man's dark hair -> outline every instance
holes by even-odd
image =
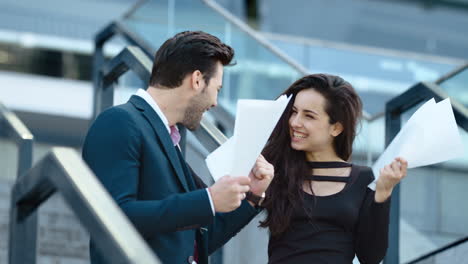
[[[207,85],[214,73],[216,64],[218,61],[224,66],[229,65],[234,55],[234,50],[229,46],[221,42],[217,37],[201,31],[184,31],[165,41],[156,53],[149,84],[151,86],[162,86],[168,88],[174,88],[180,86],[186,75],[198,70],[204,75],[204,79]]]

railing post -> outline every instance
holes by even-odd
[[[27,217],[20,220],[19,218],[26,213],[27,209],[22,206],[16,204],[12,198],[11,202],[10,221],[9,259],[9,264],[31,263],[32,264],[36,263],[37,251],[37,233],[38,219],[37,210],[33,212]]]
[[[12,198],[10,204],[10,222],[9,257],[9,264],[29,263],[33,264],[36,263],[37,251],[38,217],[38,212],[36,211],[32,212],[29,216],[20,220],[20,216],[24,215],[27,208],[16,204]],[[30,169],[32,165],[32,155],[33,139],[24,139],[18,145],[18,173],[17,177],[18,179]]]
[[[400,185],[397,185],[394,189],[392,194],[391,201],[390,215],[389,236],[389,247],[386,256],[384,260],[384,264],[399,264],[399,237],[400,201]],[[401,113],[396,113],[390,110],[386,110],[386,118],[385,145],[388,146],[400,130],[401,126]],[[387,106],[388,109],[388,103]]]
[[[18,218],[23,212],[23,207],[17,205],[11,197],[10,204],[9,241],[8,248],[8,260],[10,264],[23,263],[36,263],[37,251],[37,226],[38,218],[36,212],[19,222]],[[23,123],[18,119],[14,113],[10,111],[0,104],[0,121],[4,136],[8,137],[14,141],[18,149],[18,159],[16,180],[20,179],[32,166],[33,144],[34,139],[32,135]]]

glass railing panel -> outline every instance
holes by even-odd
[[[124,104],[128,101],[130,97],[136,93],[139,88],[146,89],[148,84],[143,82],[133,71],[127,71],[118,78],[118,82],[115,86],[114,95],[114,105]]]
[[[0,180],[5,181],[14,182],[17,176],[18,156],[18,148],[16,144],[13,140],[6,138],[0,136]]]
[[[392,51],[385,51],[367,48],[321,42],[317,40],[312,41],[305,39],[295,39],[267,34],[266,37],[294,59],[309,69],[310,72],[322,72],[340,75],[353,84],[363,99],[365,109],[371,116],[384,111],[384,102],[401,93],[416,83],[422,81],[434,81],[462,64],[462,60],[448,59],[414,55],[408,55]]]
[[[443,90],[447,92],[449,96],[455,98],[458,102],[462,103],[466,107],[468,107],[468,68],[465,68],[464,70],[449,78],[440,83],[439,85]]]
[[[367,166],[371,166],[380,155],[385,148],[385,115],[370,121],[368,120],[362,120],[357,129],[357,134],[353,146],[353,151],[352,158],[353,162],[363,165]]]
[[[271,99],[275,98],[302,74],[252,37],[200,1],[186,0],[172,1],[147,1],[128,17],[123,20],[123,24],[141,37],[156,50],[166,39],[181,31],[188,30],[201,30],[214,35],[233,47],[236,54],[234,60],[238,64],[232,67],[227,67],[224,75],[223,88],[219,96],[219,102],[234,114],[237,100],[243,98]]]
[[[401,184],[400,217],[400,263],[405,263],[462,238],[467,236],[466,224],[468,220],[468,203],[464,202],[466,198],[466,190],[468,186],[468,151],[463,157],[434,165],[409,170],[408,175]],[[404,113],[402,117],[402,122],[406,122],[411,115],[419,107],[417,106]],[[468,146],[468,133],[462,129],[459,129],[464,146]]]

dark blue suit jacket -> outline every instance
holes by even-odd
[[[259,212],[245,201],[238,209],[230,213],[213,215],[207,192],[199,179],[188,166],[179,151],[174,147],[169,134],[161,119],[145,100],[137,96],[132,96],[126,104],[113,107],[101,113],[88,131],[83,148],[83,158],[163,263],[175,264],[188,263],[188,258],[193,255],[195,239],[198,247],[200,264],[208,264],[208,255],[224,244],[254,217]],[[90,255],[92,264],[105,263],[102,254],[112,254],[112,252],[98,252],[91,240],[100,238],[91,235]]]

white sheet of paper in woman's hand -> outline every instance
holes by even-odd
[[[455,119],[449,98],[448,98],[436,104],[433,98],[420,107],[411,117],[372,167],[373,172],[376,179],[368,186],[375,191],[375,183],[379,176],[381,168],[390,163],[397,157],[402,157],[408,161],[408,168],[415,168],[449,160],[462,156],[464,152],[463,145]]]
[[[284,95],[275,100],[251,100],[243,99],[238,101],[234,132],[233,136],[222,145],[206,157],[207,166],[215,181],[224,175],[239,176],[247,176],[254,165],[257,158],[261,153],[267,141],[285,109],[290,99]]]

